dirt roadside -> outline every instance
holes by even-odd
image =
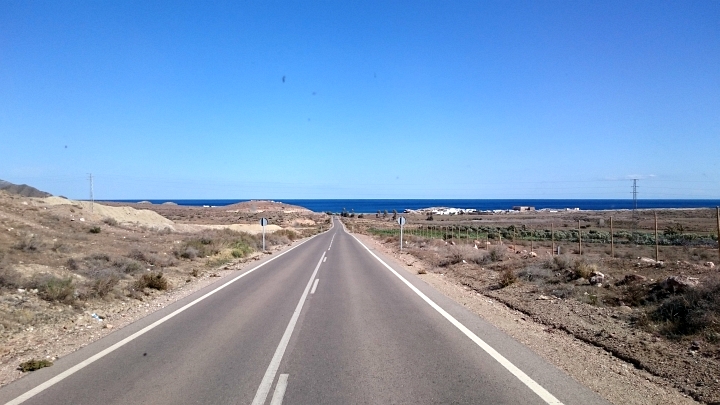
[[[249,257],[226,264],[219,268],[206,272],[189,283],[182,284],[172,290],[165,292],[150,290],[144,300],[129,299],[121,301],[93,301],[81,312],[69,307],[67,311],[74,315],[63,319],[61,316],[58,322],[49,322],[38,327],[31,326],[20,332],[13,335],[7,342],[3,342],[3,350],[0,354],[0,386],[4,386],[22,377],[26,374],[18,369],[18,364],[31,359],[45,359],[54,361],[73,352],[163,308],[204,288],[213,284],[222,284],[243,271],[256,265],[263,254],[257,253]],[[307,240],[302,238],[291,245],[276,248],[270,253],[276,255]],[[62,312],[63,309],[49,307],[47,311]]]
[[[225,208],[157,206],[142,204],[113,206],[65,199],[59,197],[31,198],[0,191],[0,387],[24,375],[18,368],[27,361],[44,366],[199,289],[255,263],[263,256],[262,247],[270,254],[284,250],[328,228],[329,219],[301,208],[265,201]],[[259,214],[272,219],[264,238],[260,235]],[[172,212],[176,220],[171,220],[156,211]]]
[[[639,369],[602,348],[587,343],[562,330],[551,328],[534,320],[526,314],[511,308],[496,299],[478,292],[451,279],[443,274],[428,272],[424,274],[417,274],[419,270],[430,271],[427,264],[408,254],[400,253],[368,235],[354,234],[368,245],[380,251],[393,260],[395,265],[403,268],[410,273],[416,274],[424,281],[448,297],[463,305],[513,338],[527,346],[547,361],[564,371],[573,378],[614,404],[700,404],[691,398],[675,389],[672,382]]]

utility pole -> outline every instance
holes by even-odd
[[[637,180],[639,179],[633,179],[633,187],[632,185],[633,191],[633,200],[632,223],[632,233],[633,241],[636,241],[637,214],[636,212],[637,208]]]
[[[720,207],[716,207],[717,224],[718,238],[718,259],[720,262]]]
[[[91,208],[91,212],[94,212],[94,198],[93,181],[93,177],[92,173],[89,173],[90,194]]]

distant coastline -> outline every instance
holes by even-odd
[[[533,207],[538,210],[543,209],[561,210],[578,208],[582,210],[624,210],[633,208],[633,201],[629,199],[278,199],[274,201],[301,206],[316,212],[340,212],[344,209],[349,212],[362,213],[372,213],[396,210],[402,212],[407,209],[415,210],[433,207],[446,207],[462,209],[474,209],[479,211],[498,210],[509,210],[516,206],[526,206]],[[677,209],[712,208],[720,205],[720,199],[643,199],[637,201],[637,209]],[[251,200],[247,199],[129,199],[125,200],[105,200],[115,202],[137,203],[142,202],[156,204],[171,203],[183,206],[203,206],[220,207]]]

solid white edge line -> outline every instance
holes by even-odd
[[[310,294],[314,294],[316,290],[319,281],[320,280],[316,278],[313,284]]]
[[[68,377],[119,348],[153,329],[191,307],[200,302],[231,284],[278,258],[311,240],[315,237],[322,234],[317,234],[307,240],[264,262],[240,275],[189,303],[140,330],[68,369],[8,402],[4,405],[17,405],[24,402]]]
[[[383,265],[396,276],[406,285],[421,298],[480,347],[548,404],[553,405],[564,405],[560,401],[549,392],[498,352],[443,309],[398,273],[394,269],[381,259],[374,253],[356,237],[351,234],[352,237]]]
[[[312,284],[320,267],[320,266],[325,255],[324,251],[300,299],[276,350],[255,395],[252,405],[262,405],[265,403],[281,361],[303,306],[306,300]]]
[[[287,385],[288,374],[281,374],[278,379],[276,387],[274,391],[270,405],[280,405],[282,404]]]

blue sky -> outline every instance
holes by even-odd
[[[631,178],[639,178],[639,198],[720,198],[720,1],[540,1],[534,2],[490,1],[287,1],[218,2],[144,1],[0,1],[0,178],[73,198],[88,198],[88,172],[94,175],[95,196],[100,199],[157,198],[631,198]]]

